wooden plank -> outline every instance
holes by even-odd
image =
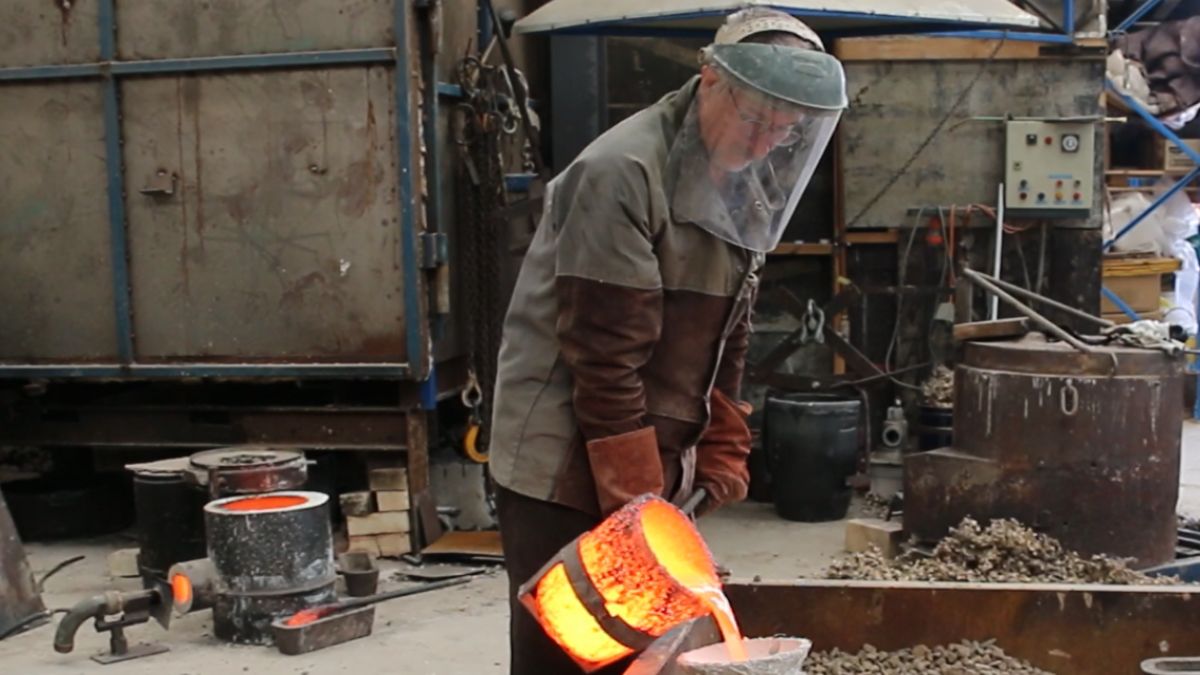
[[[796,243],[784,242],[777,245],[768,255],[776,256],[789,255],[795,256],[816,255],[831,255],[835,249],[831,243]]]
[[[998,41],[963,38],[944,38],[906,37],[850,38],[836,40],[833,53],[842,61],[910,61],[935,60],[985,60],[992,56]],[[1004,43],[995,54],[994,60],[1035,59],[1040,58],[1040,47],[1037,43],[1009,40]]]
[[[1177,258],[1153,257],[1133,257],[1105,256],[1103,263],[1103,278],[1160,275],[1174,272],[1180,269],[1181,263]]]
[[[971,322],[956,324],[953,329],[953,336],[956,341],[961,342],[975,340],[981,340],[1019,337],[1027,334],[1030,330],[1029,320],[1025,318],[1014,318],[994,321]]]
[[[898,230],[886,230],[882,231],[869,231],[851,232],[845,235],[845,240],[848,245],[894,244],[899,241],[899,234]]]
[[[371,491],[394,490],[408,490],[408,470],[402,467],[381,468],[369,468],[368,475],[368,484]]]
[[[346,517],[347,534],[351,537],[384,534],[407,534],[410,530],[410,521],[408,513],[396,511],[375,513],[364,516],[350,516]]]
[[[503,553],[499,531],[452,531],[445,534],[423,550],[422,554],[429,556],[444,555],[462,555],[475,556],[502,557]]]
[[[365,552],[375,557],[380,557],[380,551],[376,537],[373,535],[361,535],[359,536],[350,536],[349,539],[348,551],[355,552]]]
[[[382,490],[374,493],[376,503],[378,512],[408,511],[410,508],[410,499],[408,490]]]
[[[377,535],[375,539],[379,552],[382,557],[399,557],[412,552],[411,537],[407,534],[395,534]]]
[[[886,558],[893,558],[899,553],[903,535],[903,527],[898,521],[887,521],[876,518],[860,518],[847,521],[846,526],[844,547],[847,552],[865,552],[873,548],[877,549]]]
[[[347,516],[364,516],[368,515],[376,510],[373,493],[366,491],[341,493],[339,496],[339,501],[342,513]]]

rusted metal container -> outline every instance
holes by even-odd
[[[1182,361],[1158,351],[1108,347],[1088,356],[1060,343],[1048,343],[1038,334],[1017,341],[968,343],[956,373],[954,447],[910,455],[905,462],[905,526],[923,540],[937,540],[967,515],[978,519],[1012,517],[1061,540],[1068,547],[1087,554],[1101,553],[1134,558],[1139,565],[1154,565],[1173,559],[1176,532],[1175,509],[1178,494],[1182,419]]]

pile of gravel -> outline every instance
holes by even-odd
[[[876,550],[848,555],[835,561],[826,571],[826,579],[841,579],[895,581],[1014,582],[1121,584],[1166,584],[1179,583],[1177,579],[1166,577],[1151,577],[1128,567],[1129,560],[1097,555],[1086,558],[1066,549],[1056,539],[1033,531],[1012,519],[995,519],[985,528],[968,516],[935,547],[931,557],[910,551],[889,561]]]
[[[929,378],[922,383],[922,401],[925,405],[945,407],[953,407],[954,398],[954,370],[944,365],[938,365]]]
[[[858,505],[858,512],[861,517],[882,519],[886,519],[891,501],[875,493],[871,492],[866,494]]]
[[[1052,675],[1028,663],[1010,656],[990,640],[985,642],[966,641],[951,645],[931,647],[921,645],[893,652],[880,651],[868,645],[855,655],[836,650],[812,653],[804,663],[804,672],[808,675],[854,675],[863,674],[910,675],[988,675],[993,674]]]

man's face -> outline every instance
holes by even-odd
[[[799,124],[803,119],[803,112],[770,105],[766,99],[729,85],[710,67],[706,66],[702,69],[700,112],[701,133],[713,164],[724,172],[738,172],[753,162],[761,160],[777,147],[797,142],[799,136]]]

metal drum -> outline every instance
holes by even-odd
[[[214,633],[220,639],[241,643],[265,644],[271,642],[270,622],[278,616],[335,600],[335,571],[328,496],[322,493],[294,491],[225,498],[211,502],[204,508],[209,557],[218,578],[213,609]]]
[[[166,579],[166,573],[175,563],[204,557],[206,551],[203,514],[203,509],[208,496],[190,480],[182,466],[176,471],[132,468],[133,484],[139,546],[138,567],[142,577],[148,581]]]
[[[968,343],[956,373],[953,447],[909,455],[905,460],[905,527],[922,540],[935,541],[967,515],[980,519],[1011,517],[1062,541],[1066,547],[1088,554],[1107,554],[1131,558],[1146,567],[1173,559],[1176,534],[1175,508],[1178,495],[1183,404],[1182,360],[1157,351],[1126,348],[1099,348],[1095,354],[1083,354],[1062,343],[1048,343],[1038,333],[1017,341]]]

